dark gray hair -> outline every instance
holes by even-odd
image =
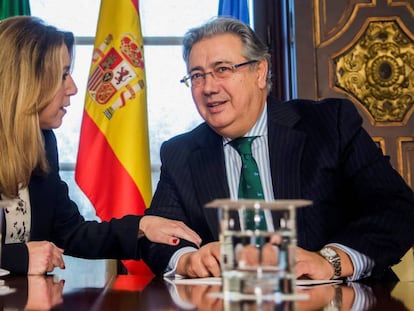
[[[185,35],[183,41],[183,58],[188,69],[189,61],[189,56],[194,45],[195,44],[205,38],[212,37],[216,35],[228,33],[236,35],[241,39],[243,51],[242,52],[244,57],[248,60],[266,60],[268,64],[267,83],[267,90],[270,91],[271,87],[271,57],[267,47],[251,28],[239,20],[231,18],[221,17],[215,17],[203,25],[189,29]]]

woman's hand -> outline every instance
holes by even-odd
[[[26,243],[28,250],[29,256],[29,260],[28,275],[36,275],[43,274],[47,272],[52,272],[56,266],[62,269],[65,269],[65,266],[63,258],[63,254],[64,250],[57,247],[54,243],[46,241],[34,241]]]
[[[65,281],[63,280],[56,280],[53,276],[33,275],[27,277],[28,287],[28,297],[26,306],[24,310],[50,310],[54,307],[61,304],[63,302],[63,298],[62,294]]]
[[[179,238],[185,239],[199,246],[201,243],[201,239],[198,234],[193,231],[182,222],[180,221],[172,220],[157,216],[148,216],[143,217],[140,221],[139,226],[139,230],[150,240],[154,242],[167,244],[171,245],[175,245],[179,244]]]

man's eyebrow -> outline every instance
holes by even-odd
[[[201,66],[197,66],[192,68],[191,68],[189,72],[198,71],[203,71],[202,67]]]
[[[212,69],[213,68],[219,65],[224,64],[231,64],[231,62],[227,61],[216,61],[211,64]],[[191,68],[190,72],[197,71],[204,71],[204,70],[201,66],[197,66],[192,68]]]

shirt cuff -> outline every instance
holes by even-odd
[[[330,243],[329,245],[337,248],[345,252],[350,258],[354,267],[354,271],[353,275],[346,278],[347,281],[353,281],[361,279],[370,276],[375,263],[371,258],[349,247],[336,243]]]
[[[171,258],[164,273],[164,277],[175,277],[176,275],[176,271],[179,258],[184,254],[197,251],[199,249],[192,247],[183,247],[175,252]]]

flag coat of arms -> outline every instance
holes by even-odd
[[[146,86],[143,45],[137,0],[102,0],[85,99],[85,104],[82,122],[78,155],[75,172],[75,180],[94,206],[97,214],[103,221],[129,214],[141,215],[149,204],[152,194],[146,98]],[[123,261],[130,273],[132,268],[128,267],[129,261]]]

